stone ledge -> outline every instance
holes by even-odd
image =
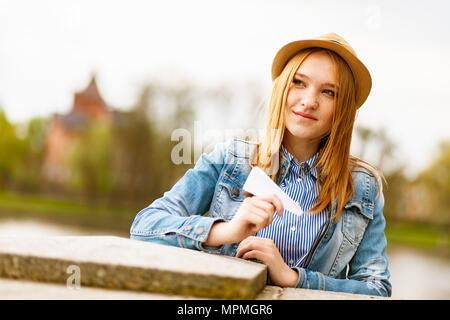
[[[159,293],[138,292],[127,290],[123,290],[99,288],[88,287],[82,286],[78,289],[71,288],[61,284],[48,283],[35,281],[11,279],[4,279],[0,278],[0,300],[197,300],[199,299],[204,300],[209,298],[180,295],[174,295]],[[391,298],[377,297],[373,296],[332,292],[317,290],[300,289],[290,288],[283,288],[275,286],[266,286],[260,293],[256,295],[255,300],[386,300]]]
[[[138,292],[127,290],[122,290],[98,288],[81,286],[77,289],[68,287],[62,284],[40,282],[36,281],[12,279],[4,279],[0,278],[0,300],[195,300],[204,298],[176,295],[167,295],[158,293]]]
[[[69,265],[76,265],[80,271],[80,286],[114,289],[124,289],[187,296],[226,299],[253,299],[265,286],[268,269],[264,265],[240,259],[210,254],[197,251],[110,236],[64,236],[62,237],[48,237],[28,238],[0,237],[0,277],[59,283],[66,283],[71,274],[67,272]]]
[[[110,236],[63,236],[59,237],[36,237],[32,238],[0,237],[0,299],[104,299],[108,300],[143,299],[241,299],[274,300],[352,300],[391,299],[382,297],[315,290],[266,286],[267,269],[265,265],[245,260],[174,247]],[[72,274],[67,272],[70,265],[76,265],[80,271],[80,288],[74,289],[73,283],[67,284]]]
[[[258,294],[255,299],[258,300],[385,300],[390,298],[366,295],[360,294],[356,294],[337,292],[318,290],[303,289],[297,288],[283,288],[276,286],[266,286],[263,291]]]

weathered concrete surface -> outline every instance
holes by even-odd
[[[208,298],[157,293],[138,292],[127,290],[120,290],[88,287],[82,286],[78,289],[61,284],[46,283],[26,280],[4,279],[0,279],[0,300],[104,300],[170,300],[174,299],[181,300],[189,300],[206,299]],[[386,298],[363,295],[341,293],[316,290],[285,288],[274,286],[266,286],[255,298],[255,300],[357,300],[390,299]]]
[[[209,254],[197,251],[166,246],[110,236],[62,236],[60,237],[36,237],[30,238],[8,237],[0,237],[0,278],[0,299],[113,299],[205,299],[209,298],[230,299],[283,300],[328,300],[389,299],[380,297],[304,289],[284,288],[273,286],[266,286],[266,266],[245,260]],[[77,290],[73,270],[67,268],[72,265],[78,266],[80,273],[80,285]]]
[[[200,298],[186,296],[174,295],[167,295],[155,293],[138,292],[127,290],[123,290],[107,289],[82,286],[78,289],[61,284],[49,283],[26,280],[8,279],[0,278],[0,300],[170,300],[175,299],[180,300],[191,300]]]
[[[266,286],[263,291],[259,293],[255,299],[260,300],[366,300],[379,299],[383,300],[388,298],[375,296],[335,292],[319,290],[314,290],[294,288],[283,288],[276,286]]]
[[[210,254],[202,252],[109,236],[63,236],[61,237],[46,237],[26,238],[0,237],[0,277],[59,283],[65,284],[72,273],[68,273],[68,268],[71,264],[80,268],[80,285],[113,289],[126,289],[138,291],[155,292],[173,295],[230,299],[252,299],[264,288],[268,271],[264,265],[240,259]]]

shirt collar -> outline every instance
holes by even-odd
[[[304,172],[309,172],[313,177],[317,179],[317,168],[315,165],[315,163],[319,155],[320,150],[314,155],[309,159],[299,164],[297,159],[282,145],[281,147],[283,152],[291,164],[291,165],[303,168]]]

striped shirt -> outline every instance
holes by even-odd
[[[290,164],[288,171],[280,187],[285,193],[298,203],[305,213],[299,216],[287,210],[283,209],[283,216],[281,217],[274,213],[273,223],[260,231],[255,235],[264,238],[269,238],[273,240],[285,262],[290,267],[304,267],[309,252],[316,238],[326,223],[327,219],[327,208],[317,214],[306,212],[313,207],[317,201],[318,191],[316,179],[317,179],[317,170],[313,165],[318,156],[318,153],[308,160],[299,164],[296,158],[288,152],[286,148],[282,146],[282,150],[289,160]]]

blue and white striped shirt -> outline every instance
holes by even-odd
[[[273,240],[281,254],[286,264],[290,267],[304,267],[309,252],[316,238],[326,223],[327,219],[327,208],[317,214],[306,212],[316,204],[318,194],[317,181],[317,170],[313,165],[318,156],[318,153],[308,160],[299,164],[296,158],[288,152],[283,145],[281,148],[289,160],[290,164],[288,171],[280,187],[285,193],[298,203],[305,213],[299,216],[287,210],[283,209],[283,216],[281,217],[274,213],[273,223],[260,231],[255,235],[264,238],[269,238]]]

